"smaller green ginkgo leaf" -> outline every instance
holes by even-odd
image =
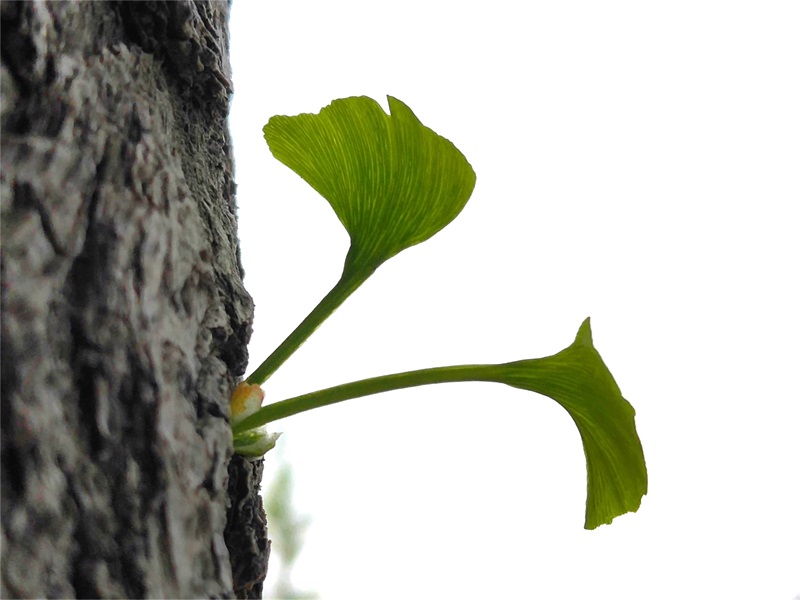
[[[390,114],[386,114],[377,102],[367,97],[351,97],[334,101],[316,114],[272,117],[264,128],[264,136],[274,156],[303,178],[329,202],[350,236],[351,244],[345,264],[344,274],[369,275],[383,262],[406,248],[427,240],[453,220],[462,210],[472,193],[476,179],[474,171],[462,153],[449,141],[422,124],[404,102],[388,96]]]
[[[612,375],[593,345],[590,322],[587,318],[581,326],[575,340],[569,347],[554,355],[540,359],[524,360],[495,366],[489,379],[548,396],[565,408],[577,426],[582,439],[587,467],[587,494],[585,528],[592,529],[611,522],[616,516],[638,510],[642,497],[647,491],[647,472],[643,451],[634,422],[635,410],[623,397]]]
[[[451,382],[478,381],[495,382],[530,391],[549,397],[565,408],[577,426],[582,440],[587,469],[587,493],[585,527],[591,529],[610,522],[617,516],[638,510],[643,495],[647,493],[647,471],[642,446],[636,430],[634,409],[622,395],[613,377],[593,344],[590,322],[587,318],[581,326],[573,343],[561,352],[544,358],[524,360],[501,364],[450,366],[399,373],[361,380],[294,397],[259,408],[233,426],[234,435],[298,413],[354,398],[410,387]]]

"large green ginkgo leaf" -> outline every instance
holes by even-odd
[[[409,246],[425,241],[451,222],[460,212],[471,195],[476,179],[475,173],[461,152],[449,141],[422,124],[404,103],[392,97],[388,98],[390,114],[386,114],[377,102],[367,97],[351,97],[335,100],[317,114],[272,117],[264,128],[264,136],[274,156],[301,176],[329,202],[350,235],[351,245],[345,264],[345,273],[370,273],[383,262]]]

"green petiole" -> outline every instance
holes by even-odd
[[[344,275],[328,293],[294,330],[246,380],[250,384],[263,384],[308,338],[369,276]]]
[[[263,407],[232,428],[235,434],[313,409],[356,398],[406,388],[434,384],[473,381],[494,381],[492,374],[496,369],[496,365],[462,365],[423,369],[370,378],[340,385],[283,400]]]

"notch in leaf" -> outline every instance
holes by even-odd
[[[473,191],[476,179],[474,171],[462,153],[449,141],[422,124],[408,107],[396,98],[388,97],[390,114],[385,113],[377,102],[367,97],[353,97],[334,101],[317,114],[272,117],[264,128],[264,136],[274,156],[298,174],[327,200],[348,232],[351,242],[341,278],[331,291],[298,327],[248,379],[248,383],[263,383],[352,292],[356,289],[384,262],[408,247],[427,240],[447,225],[460,213]]]

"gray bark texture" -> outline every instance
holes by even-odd
[[[1,11],[2,239],[2,538],[2,597],[259,597],[269,552],[263,508],[257,494],[262,465],[233,457],[227,398],[246,367],[253,303],[243,286],[235,213],[232,151],[226,120],[232,91],[228,55],[228,3],[181,0],[173,2],[1,2]]]

